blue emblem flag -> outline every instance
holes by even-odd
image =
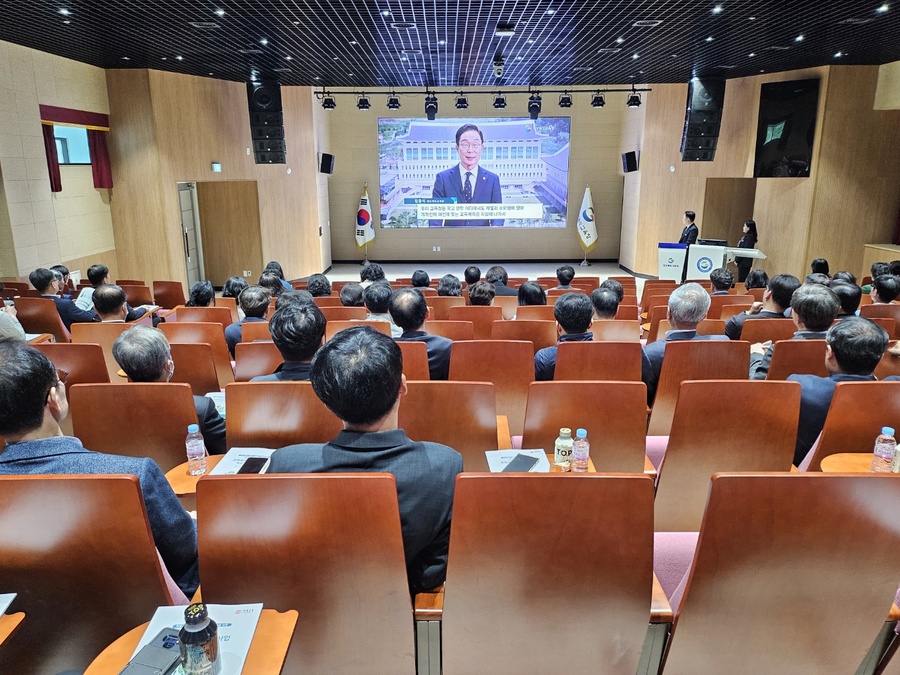
[[[578,219],[577,226],[579,238],[579,243],[586,253],[590,252],[596,245],[598,241],[598,237],[596,228],[595,217],[590,188],[586,187]]]

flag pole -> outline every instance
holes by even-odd
[[[587,251],[584,251],[584,258],[580,265],[582,267],[592,266],[592,265],[587,259]]]

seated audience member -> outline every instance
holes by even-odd
[[[572,292],[565,294],[558,298],[554,306],[554,314],[557,324],[558,342],[590,341],[594,338],[590,330],[593,318],[593,306],[590,299],[585,294]],[[535,379],[539,381],[552,380],[554,378],[558,347],[555,345],[538,350],[534,357],[535,373]]]
[[[803,284],[817,284],[827,286],[830,284],[830,277],[827,275],[819,273],[811,273],[805,277]]]
[[[70,330],[72,323],[91,322],[97,319],[96,314],[92,311],[87,311],[80,308],[70,299],[65,299],[58,296],[59,282],[53,272],[45,268],[38,268],[30,273],[29,280],[32,285],[43,297],[48,297],[54,300],[58,312],[66,329]]]
[[[397,339],[403,334],[403,329],[396,325],[389,311],[389,307],[392,294],[392,290],[387,282],[383,280],[371,284],[364,292],[364,303],[368,311],[366,320],[373,321],[385,321],[391,324],[391,337]]]
[[[127,314],[127,306],[125,293],[119,285],[105,284],[95,289],[92,298],[94,306],[94,310],[101,322],[106,322],[125,323]]]
[[[826,259],[822,258],[816,258],[811,263],[811,274],[823,274],[830,277],[829,263]]]
[[[617,297],[618,303],[621,303],[625,296],[624,289],[621,283],[613,279],[607,279],[600,283],[599,289],[611,290]]]
[[[138,325],[123,332],[115,341],[112,348],[113,357],[132,382],[168,382],[174,373],[175,367],[168,341],[164,333],[157,329]],[[219,414],[212,399],[206,396],[195,396],[193,398],[199,423],[200,431],[203,436],[205,446],[210,454],[224,454],[226,450],[226,430],[225,421]]]
[[[870,296],[872,300],[872,304],[891,304],[900,294],[900,278],[891,274],[883,274],[873,280]]]
[[[332,290],[331,284],[327,277],[321,274],[313,274],[308,278],[307,287],[307,291],[314,297],[326,297],[331,296]]]
[[[855,275],[848,271],[839,271],[832,275],[832,280],[839,281],[845,281],[858,286],[857,279]]]
[[[130,474],[138,478],[153,538],[168,572],[189,598],[196,591],[199,581],[197,563],[197,540],[195,523],[181,505],[160,468],[152,459],[121,456],[87,451],[77,438],[64,436],[59,425],[68,413],[69,408],[64,384],[52,362],[38,350],[18,342],[2,342],[0,346],[0,434],[8,443],[0,453],[0,474],[11,475],[103,474]]]
[[[792,275],[780,274],[769,280],[762,302],[755,302],[750,309],[734,316],[725,323],[725,334],[730,340],[740,340],[744,322],[756,318],[785,318],[785,312],[790,306],[791,298],[795,290],[801,285],[798,279]],[[753,270],[751,274],[758,270]]]
[[[894,260],[889,263],[889,269],[888,273],[895,276],[900,276],[900,260]]]
[[[734,276],[732,272],[725,268],[716,268],[710,272],[710,280],[713,288],[711,295],[727,295],[729,290],[732,286],[734,281]]]
[[[825,363],[829,376],[823,377],[807,374],[796,374],[788,376],[788,380],[801,383],[801,403],[797,442],[793,462],[798,467],[822,431],[837,382],[874,381],[873,371],[881,359],[889,340],[887,332],[876,324],[860,317],[847,317],[827,330]]]
[[[209,307],[214,306],[215,292],[212,283],[208,280],[202,280],[197,282],[190,288],[188,300],[184,305],[188,307]]]
[[[487,282],[479,281],[472,285],[469,289],[469,301],[472,306],[491,306],[496,293],[495,286]]]
[[[556,269],[556,275],[558,282],[556,289],[563,289],[568,290],[572,288],[571,283],[575,276],[575,269],[570,265],[562,265]]]
[[[826,332],[834,321],[840,308],[839,299],[831,289],[826,286],[818,284],[804,284],[793,293],[790,304],[792,312],[791,317],[798,328],[791,339],[825,339]],[[750,365],[750,379],[761,380],[766,378],[773,352],[773,346],[770,340],[766,343],[758,343],[751,346]]]
[[[594,318],[598,320],[613,320],[618,312],[619,300],[616,294],[612,289],[606,288],[598,288],[593,291],[590,298],[594,309]]]
[[[460,281],[455,275],[449,274],[445,274],[440,280],[437,287],[437,296],[460,297],[461,295],[462,286]]]
[[[281,265],[276,261],[270,261],[263,270],[263,274],[271,273],[278,277],[284,291],[288,291],[292,289],[291,284],[285,280],[285,276]]]
[[[415,270],[411,277],[411,284],[413,288],[428,288],[430,284],[430,276],[423,270]]]
[[[744,282],[745,288],[748,292],[752,289],[757,288],[766,288],[769,282],[769,278],[766,272],[760,269],[752,269]]]
[[[450,354],[452,341],[446,337],[428,334],[423,329],[427,313],[427,304],[423,294],[413,289],[398,289],[389,300],[389,311],[394,323],[402,330],[401,336],[394,338],[399,341],[415,341],[424,342],[426,346],[430,376],[430,380],[447,380],[449,375]]]
[[[89,312],[93,307],[93,294],[100,287],[104,285],[109,285],[109,269],[104,265],[99,264],[88,267],[87,276],[93,287],[82,289],[74,303],[81,309]],[[142,305],[136,308],[132,308],[126,303],[125,307],[126,311],[125,321],[133,321],[141,317],[154,306],[150,305]]]
[[[323,343],[327,321],[321,310],[314,304],[290,302],[275,311],[269,322],[270,331],[272,338],[284,361],[273,374],[252,377],[251,382],[277,381],[309,381],[310,365],[312,358]]]
[[[256,285],[247,287],[239,296],[238,303],[245,317],[239,322],[233,323],[225,328],[225,339],[232,357],[235,357],[235,345],[242,341],[242,327],[244,323],[265,322],[265,317],[271,297],[267,289]]]
[[[339,294],[342,306],[349,307],[364,307],[363,295],[364,289],[360,284],[354,283],[349,283],[342,287]]]
[[[50,267],[50,270],[54,272],[60,282],[60,286],[62,293],[62,298],[71,299],[70,272],[68,268],[61,264]]]
[[[668,298],[667,320],[672,329],[666,332],[665,339],[656,341],[642,348],[642,380],[647,386],[648,405],[653,402],[664,358],[665,348],[669,342],[687,340],[724,340],[729,338],[721,335],[698,335],[695,328],[707,315],[711,302],[709,293],[697,283],[686,283],[676,288]]]
[[[840,305],[840,309],[836,319],[842,319],[852,316],[856,316],[860,305],[862,293],[860,288],[856,284],[840,280],[834,277],[828,287],[837,295]]]
[[[518,306],[535,305],[547,305],[547,299],[546,292],[536,281],[528,281],[521,285],[518,290]]]
[[[289,304],[315,304],[313,296],[307,290],[293,290],[282,293],[277,299],[275,305],[275,309],[276,311]]]
[[[874,262],[870,268],[870,275],[872,280],[884,274],[890,274],[890,267],[889,263],[883,262]],[[870,294],[872,289],[872,283],[861,286],[862,294]]]
[[[282,283],[278,276],[271,271],[267,271],[262,274],[259,279],[257,285],[267,291],[271,298],[276,298],[286,292]],[[329,295],[330,293],[330,285],[329,287]]]
[[[311,378],[314,391],[323,404],[344,422],[344,430],[328,444],[299,444],[276,450],[267,473],[388,472],[396,477],[402,535],[410,592],[415,593],[437,587],[445,581],[453,495],[456,476],[463,471],[462,458],[455,450],[436,443],[411,441],[398,426],[399,399],[407,390],[400,348],[390,338],[364,325],[339,332],[313,358]]]
[[[385,274],[382,267],[379,264],[371,262],[367,262],[360,271],[360,277],[361,285],[366,288],[373,283],[385,279]]]
[[[501,266],[494,266],[489,268],[485,275],[485,281],[495,287],[495,295],[500,296],[517,296],[517,290],[508,287],[508,275],[506,270]]]
[[[7,305],[4,303],[0,307],[0,341],[10,340],[19,341],[26,341],[26,335],[24,330],[17,318],[17,312],[14,305]],[[4,289],[2,283],[0,283],[0,290]]]
[[[222,295],[223,298],[238,298],[241,292],[249,286],[249,284],[243,277],[233,276],[228,278],[223,286]]]
[[[467,288],[473,285],[481,280],[481,269],[473,265],[466,268],[464,272],[465,286]]]

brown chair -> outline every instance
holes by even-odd
[[[786,380],[791,374],[811,374],[826,378],[829,374],[825,366],[825,340],[782,340],[775,343],[770,366],[766,378],[768,380]]]
[[[458,306],[456,307],[451,307],[449,311],[450,320],[457,321],[467,321],[472,322],[474,329],[474,336],[476,340],[486,340],[490,339],[492,327],[494,321],[502,320],[503,311],[501,307],[497,306],[491,306],[487,307],[479,306],[470,306],[462,307]]]
[[[600,282],[598,277],[594,277],[576,276],[571,283],[572,286],[576,286],[582,288],[588,295],[599,287]]]
[[[291,283],[293,290],[306,290],[308,285],[308,281],[292,281]]]
[[[466,321],[450,320],[444,321],[426,320],[423,329],[426,333],[443,336],[454,341],[463,340],[474,340],[474,325],[472,321]]]
[[[120,367],[114,358],[112,352],[112,346],[115,341],[122,333],[131,328],[131,324],[121,323],[105,323],[94,322],[72,324],[72,342],[78,344],[97,344],[101,346],[106,363],[109,381],[113,383],[120,383],[125,380],[119,375]]]
[[[415,673],[415,654],[411,606],[404,557],[395,478],[389,474],[326,474],[204,477],[197,485],[199,551],[203,601],[217,603],[262,602],[266,608],[299,610],[299,620],[284,666],[284,673],[348,673],[374,670],[386,673]]]
[[[44,342],[33,345],[36,349],[46,355],[53,363],[56,368],[65,371],[68,375],[66,383],[67,388],[84,383],[109,383],[110,381],[102,348],[96,344],[80,344]]]
[[[804,673],[831,674],[856,673],[897,589],[896,552],[900,543],[895,515],[900,507],[900,482],[889,477],[863,475],[781,474],[719,474],[714,475],[692,568],[681,585],[686,589],[676,617],[663,673]],[[813,604],[818,617],[840,617],[836,620],[811,620],[810,609]],[[740,630],[723,631],[722,627],[740,625]]]
[[[667,447],[659,472],[655,505],[655,530],[676,532],[699,531],[707,498],[710,475],[724,471],[791,471],[796,440],[800,407],[800,384],[795,382],[778,382],[719,380],[682,382]],[[744,418],[747,412],[752,410],[753,418],[763,423],[741,425],[739,430],[734,427],[735,421]]]
[[[639,323],[634,320],[628,321],[616,319],[617,320],[598,320],[594,319],[591,330],[594,342],[617,341],[615,342],[628,341],[639,342],[641,329]]]
[[[654,310],[657,308],[667,308],[669,296],[669,294],[665,294],[663,295],[657,295],[649,296],[646,300],[647,305],[642,307],[641,318],[648,320],[650,320],[655,313]],[[662,315],[664,319],[666,317],[665,310]]]
[[[555,321],[554,305],[528,305],[528,306],[519,306],[516,315],[516,320],[542,320]]]
[[[729,294],[727,295],[718,295],[710,297],[711,304],[706,317],[713,319],[717,319],[721,318],[722,307],[730,305],[743,305],[747,306],[752,305],[753,300],[752,296],[744,295]]]
[[[502,318],[505,320],[511,320],[516,318],[518,308],[519,308],[517,296],[495,296],[491,306],[500,307],[502,311]]]
[[[751,295],[755,302],[761,302],[763,299],[763,295],[766,289],[764,288],[755,288],[751,289],[746,289],[746,294]]]
[[[897,323],[893,318],[883,317],[869,317],[868,320],[883,328],[888,334],[891,339],[895,338],[897,334]]]
[[[643,328],[647,329],[646,338],[646,344],[651,344],[659,339],[660,332],[660,323],[666,320],[668,313],[668,309],[667,305],[655,305],[651,307],[648,315],[649,327],[645,324]],[[656,296],[650,300],[652,301]]]
[[[180,305],[184,305],[186,300],[182,283],[179,281],[153,281],[152,285],[155,304],[166,309],[173,309]]]
[[[821,471],[822,458],[839,453],[872,453],[874,442],[882,427],[900,419],[900,382],[839,382],[836,386],[820,438],[813,447],[813,455],[806,471]]]
[[[238,312],[238,306],[237,299],[232,297],[214,297],[214,307],[224,307],[228,309],[231,315],[231,322],[236,323],[240,321],[240,316]]]
[[[442,627],[442,664],[444,673],[537,673],[636,672],[648,624],[652,581],[652,479],[642,476],[564,475],[462,475],[457,479]],[[552,649],[543,638],[558,636]],[[552,590],[537,587],[546,582],[552,583]]]
[[[175,370],[170,382],[189,384],[194,395],[202,396],[211,392],[216,392],[220,390],[211,348],[208,344],[192,343],[172,343],[170,347],[172,359],[175,364]]]
[[[130,279],[118,279],[114,282],[118,285],[123,287],[127,285],[132,286],[146,286],[146,282],[144,280]]]
[[[336,437],[343,427],[342,422],[318,399],[308,381],[281,382],[233,383],[225,387],[226,399],[226,435],[228,447],[253,447],[278,448],[297,443],[325,443]]]
[[[718,340],[687,340],[667,342],[665,353],[649,423],[647,435],[668,435],[671,427],[676,403],[681,384],[684,380],[720,380],[724,379],[747,380],[749,371],[749,345],[742,341]]]
[[[268,341],[272,340],[268,321],[264,322],[250,322],[242,324],[242,342]]]
[[[558,346],[554,380],[564,380],[641,381],[641,363],[642,355],[640,342],[614,341],[603,342],[561,342]]]
[[[727,304],[722,306],[719,319],[720,318],[725,321],[727,321],[736,315],[744,312],[748,310],[752,307],[752,303],[736,303],[734,304]]]
[[[224,338],[224,331],[220,323],[199,323],[179,321],[168,321],[158,326],[165,333],[170,343],[180,342],[185,343],[205,343],[210,345],[213,355],[220,387],[221,388],[234,380],[234,373],[231,362],[231,356]]]
[[[88,450],[138,457],[151,457],[164,472],[185,462],[185,439],[188,425],[199,423],[190,385],[182,383],[114,383],[110,384],[79,384],[68,389],[69,401],[74,433]],[[109,417],[114,410],[114,420]]]
[[[262,341],[258,342],[242,342],[237,344],[235,350],[235,382],[248,382],[254,377],[272,374],[282,364],[284,360],[280,352],[272,341]]]
[[[555,300],[564,295],[568,293],[579,293],[589,295],[589,293],[585,293],[585,291],[581,288],[574,287],[569,289],[562,289],[552,288],[547,290],[548,303],[552,300],[555,304]]]
[[[40,297],[29,297],[19,296],[15,301],[18,320],[26,333],[47,333],[53,335],[56,341],[62,343],[67,343],[71,341],[69,332],[63,322],[56,307],[55,301],[50,298]]]
[[[511,434],[520,435],[523,426],[528,386],[534,379],[534,351],[531,343],[523,341],[474,340],[454,342],[451,348],[449,380],[493,382],[495,387],[498,414],[507,416]]]
[[[343,330],[360,326],[368,326],[386,335],[391,336],[391,323],[386,321],[370,320],[329,320],[326,325],[325,336],[326,341],[330,340],[335,334]]]
[[[399,425],[412,440],[442,443],[462,454],[465,471],[488,471],[485,450],[498,450],[498,435],[494,384],[487,382],[438,381],[431,382],[415,381],[408,383],[408,393],[400,399]]]
[[[433,311],[431,315],[434,320],[449,320],[449,308],[455,306],[466,306],[466,300],[461,296],[437,296],[428,298],[428,305],[432,307]]]
[[[32,290],[29,284],[26,282],[8,281],[4,280],[3,283],[6,289],[10,290],[23,291]]]
[[[648,280],[644,282],[641,298],[640,305],[642,312],[646,311],[648,306],[647,302],[649,298],[655,295],[669,295],[675,289],[676,285],[675,281],[665,280]]]
[[[698,335],[725,335],[725,321],[721,319],[707,319],[701,321],[697,326],[696,331]],[[658,339],[664,339],[665,333],[672,329],[666,318],[660,321],[657,329],[658,333]]]
[[[343,307],[339,296],[314,296],[314,302],[317,306],[321,308],[328,307]]]
[[[320,309],[328,322],[337,321],[365,320],[368,315],[368,310],[364,307],[347,307],[342,306],[338,307],[324,307]]]
[[[133,476],[6,476],[0,477],[0,575],[4,587],[17,592],[12,609],[27,614],[17,633],[0,651],[0,670],[4,673],[52,673],[84,671],[101,650],[121,636],[125,626],[136,626],[146,621],[160,605],[172,605],[172,597],[167,590],[137,478]]]
[[[889,334],[892,339],[899,339],[900,335],[897,334],[896,327],[900,320],[900,304],[868,304],[860,306],[860,316],[867,319],[880,318],[886,318],[893,319],[895,323],[895,330]]]
[[[898,341],[891,341],[888,346],[879,363],[874,372],[875,376],[880,380],[890,376],[900,376],[900,354],[892,354],[890,350],[896,347]]]
[[[403,373],[408,380],[430,380],[430,373],[428,363],[427,347],[424,342],[410,341],[399,341],[397,343],[401,350],[403,362]]]
[[[509,276],[507,286],[511,288],[517,288],[529,280],[527,277],[517,277]]]
[[[143,285],[120,285],[125,294],[127,303],[133,307],[144,305],[154,305],[149,286]]]
[[[493,321],[491,340],[523,340],[532,342],[535,354],[538,350],[557,344],[558,337],[556,328],[558,324],[554,321],[515,320],[517,321]]]
[[[176,308],[174,313],[166,316],[166,321],[168,322],[217,323],[221,325],[223,330],[232,323],[232,318],[230,310],[226,307],[190,307],[180,306]]]
[[[636,321],[640,319],[640,316],[638,311],[638,307],[635,300],[635,303],[625,302],[620,303],[617,310],[615,318],[617,320]]]
[[[642,382],[574,381],[534,382],[530,385],[521,447],[527,449],[541,448],[548,453],[552,452],[561,427],[569,427],[574,433],[577,428],[586,428],[591,446],[591,459],[598,472],[642,473],[644,469],[646,418],[646,387]]]
[[[790,340],[798,329],[791,319],[748,318],[743,324],[741,335],[741,340],[754,344],[769,341],[775,342],[781,340]]]

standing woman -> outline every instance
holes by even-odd
[[[743,226],[743,235],[737,245],[740,248],[746,248],[751,249],[756,248],[758,237],[756,224],[754,220],[746,220]],[[753,258],[741,257],[734,258],[738,268],[738,282],[745,281],[751,269],[753,262]]]

